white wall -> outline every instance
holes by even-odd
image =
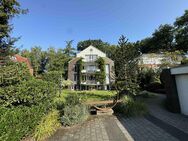
[[[79,53],[78,52],[77,57],[82,57],[84,62],[86,62],[86,55],[98,55],[98,57],[106,57],[106,54],[96,48],[92,46],[89,46],[89,47],[85,49]]]
[[[181,111],[183,114],[188,115],[188,74],[185,74],[181,75],[177,75],[175,76],[176,80],[176,82],[178,94],[179,99],[180,103]]]

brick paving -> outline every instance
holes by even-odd
[[[184,140],[188,139],[188,117],[178,114],[171,113],[166,110],[165,109],[162,104],[164,100],[164,96],[157,95],[157,96],[147,99],[146,102],[149,108],[149,115],[145,117],[134,117],[128,118],[124,116],[97,116],[91,120],[80,126],[75,128],[71,128],[67,131],[59,129],[52,137],[47,140],[50,141],[134,141],[132,140],[139,141],[176,141],[180,140],[184,141]]]
[[[175,127],[184,132],[188,133],[188,116],[185,116],[181,114],[175,113],[170,112],[165,109],[164,106],[165,96],[163,95],[156,95],[156,96],[152,98],[147,100],[146,102],[147,102],[150,114],[159,119]]]
[[[115,116],[98,116],[100,117],[95,117],[93,120],[89,121],[85,124],[84,123],[81,127],[77,127],[76,129],[71,130],[63,135],[61,135],[61,131],[58,132],[50,138],[49,137],[48,141],[117,141],[128,141],[116,123],[115,118]]]
[[[143,117],[128,118],[120,117],[119,118],[119,119],[123,125],[128,131],[131,136],[132,136],[135,141],[168,141],[177,141],[177,139],[172,136],[164,131],[164,130],[160,128],[151,122],[147,120]]]

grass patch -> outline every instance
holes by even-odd
[[[114,91],[109,91],[99,90],[83,91],[75,91],[67,90],[63,90],[61,98],[62,100],[68,95],[75,94],[75,93],[79,95],[80,97],[85,99],[87,101],[100,101],[113,99],[114,95],[115,97],[116,92]]]

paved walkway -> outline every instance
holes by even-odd
[[[131,140],[140,141],[177,141],[179,140],[184,141],[188,141],[188,117],[178,114],[171,113],[164,109],[163,104],[165,97],[161,95],[154,96],[156,97],[146,99],[146,102],[149,108],[149,115],[145,117],[141,117],[127,118],[124,116],[99,116],[94,118],[81,126],[69,129],[68,131],[63,129],[59,129],[48,141],[133,141]]]
[[[128,141],[128,140],[125,136],[126,132],[125,129],[121,130],[121,125],[119,128],[120,123],[115,116],[97,116],[99,117],[95,117],[91,120],[79,127],[75,127],[68,129],[67,133],[61,134],[65,131],[63,129],[59,129],[49,140],[50,141]]]

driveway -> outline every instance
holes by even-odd
[[[180,114],[176,114],[168,112],[163,106],[163,102],[166,96],[163,95],[157,95],[151,98],[145,99],[149,109],[149,115],[142,117],[134,117],[128,118],[124,116],[96,116],[92,117],[92,119],[81,125],[69,128],[65,130],[64,128],[59,129],[53,136],[48,139],[48,141],[133,141],[131,140],[140,141],[179,141],[177,140],[187,141],[188,137],[188,117],[184,116]]]

